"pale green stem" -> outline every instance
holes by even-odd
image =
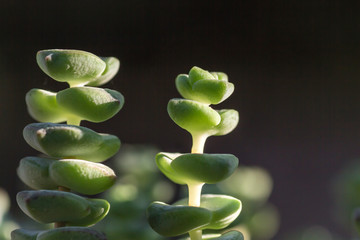
[[[192,148],[191,153],[203,153],[204,149],[204,147],[206,140],[208,136],[207,135],[199,134],[192,134],[193,145]]]
[[[196,184],[188,184],[189,199],[188,204],[190,206],[198,207],[200,206],[201,198],[201,193],[202,187],[205,183],[198,183]],[[202,154],[204,150],[204,146],[207,138],[209,136],[198,134],[200,135],[194,134],[192,134],[193,144],[192,148],[191,153],[195,153]],[[202,240],[202,230],[194,230],[189,232],[190,238],[192,240]]]
[[[67,122],[68,125],[71,125],[80,126],[81,120],[80,118],[76,117],[68,117]]]

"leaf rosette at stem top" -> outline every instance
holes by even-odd
[[[201,102],[207,104],[218,104],[225,100],[232,94],[234,90],[234,86],[232,83],[228,82],[228,78],[226,74],[221,72],[209,72],[198,67],[193,67],[188,74],[181,74],[177,76],[175,83],[176,83],[176,87],[179,92],[184,98]]]

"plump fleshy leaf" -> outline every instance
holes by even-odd
[[[57,123],[66,121],[68,113],[57,104],[56,97],[56,93],[40,89],[32,89],[27,93],[25,98],[29,114],[36,120],[40,122],[48,122]]]
[[[37,240],[37,237],[38,235],[41,231],[28,230],[24,229],[17,229],[11,232],[11,240]]]
[[[49,175],[49,166],[57,160],[52,159],[37,157],[26,157],[21,160],[19,166],[17,170],[17,173],[20,179],[28,186],[34,189],[56,189],[59,185],[55,182],[52,179]]]
[[[104,71],[101,76],[99,76],[96,80],[92,81],[87,84],[89,86],[98,86],[103,85],[110,81],[117,73],[120,67],[120,60],[114,57],[101,57],[102,60],[106,63],[106,67]]]
[[[200,80],[207,79],[216,79],[214,75],[207,71],[198,67],[195,66],[191,68],[189,72],[189,81],[191,85]]]
[[[158,202],[154,202],[149,206],[147,210],[148,220],[151,226],[155,231],[161,235],[169,237],[173,236],[177,236],[202,227],[203,226],[208,224],[211,220],[212,215],[210,211],[206,209],[202,208],[186,206],[174,206],[168,205],[164,203]]]
[[[86,226],[92,225],[101,220],[108,213],[110,204],[106,201],[101,199],[88,199],[69,192],[46,190],[40,190],[38,191],[22,191],[17,194],[17,201],[19,206],[23,211],[23,212],[36,221],[43,223],[63,222],[67,225]]]
[[[241,211],[242,206],[241,201],[235,198],[224,195],[206,194],[201,196],[200,208],[204,208],[208,210],[212,213],[212,217],[210,223],[202,227],[202,229],[221,229],[226,227],[237,218]],[[182,199],[173,205],[185,205],[188,203],[188,199]]]
[[[75,194],[67,192],[56,191],[46,190],[42,190],[38,191],[23,191],[18,193],[16,198],[19,206],[27,215],[36,221],[43,223],[63,222],[67,222],[76,219],[81,219],[85,217],[90,214],[89,204],[86,199]]]
[[[181,99],[173,99],[169,101],[167,109],[170,116],[173,121],[182,128],[193,134],[198,133],[205,132],[214,127],[220,123],[221,119],[220,115],[214,110],[210,107],[208,105],[191,100]]]
[[[172,181],[178,184],[186,184],[186,183],[182,177],[171,167],[171,162],[177,157],[181,155],[182,154],[176,153],[169,153],[161,152],[156,155],[156,163],[160,171],[167,177]]]
[[[222,109],[224,110],[219,110],[217,111],[221,117],[221,119],[220,123],[211,130],[209,131],[209,135],[221,136],[229,133],[234,130],[237,125],[239,121],[239,114],[236,110],[228,109]]]
[[[184,179],[186,179],[187,183],[193,182],[198,183],[216,183],[225,179],[231,175],[238,166],[238,159],[234,155],[228,154],[184,154],[174,159],[170,164],[173,170]]]
[[[106,67],[106,63],[102,59],[91,53],[83,51],[77,50],[52,49],[50,50],[43,50],[38,52],[36,57],[39,67],[48,75],[52,78],[58,81],[63,82],[68,82],[72,86],[84,85],[92,81],[97,79],[104,71]]]
[[[101,162],[113,156],[118,150],[120,146],[120,141],[116,136],[105,134],[100,134],[84,127],[63,124],[41,123],[33,123],[25,126],[23,133],[26,142],[35,149],[52,157],[59,158],[69,158],[82,159],[94,162]]]
[[[106,200],[100,199],[87,199],[88,201],[90,212],[85,218],[79,219],[75,219],[68,222],[69,227],[70,226],[90,226],[95,224],[104,218],[108,213],[110,208],[110,204]]]
[[[122,94],[118,92],[113,90],[93,87],[73,87],[61,91],[57,93],[56,98],[58,104],[69,112],[79,117],[88,121],[95,122],[101,122],[109,119],[115,115],[122,107],[124,103],[124,98]]]
[[[106,240],[106,239],[105,235],[97,231],[84,227],[63,227],[61,228],[53,229],[41,232],[38,236],[36,240],[66,240],[64,239],[71,240]]]
[[[206,104],[218,104],[226,99],[233,93],[234,89],[234,85],[228,81],[228,77],[225,73],[217,72],[213,72],[211,73],[198,67],[194,67],[190,70],[189,75],[183,74],[178,75],[175,81],[176,87],[180,94],[185,98],[190,100],[194,100]]]
[[[110,168],[102,164],[82,160],[66,159],[53,162],[50,166],[49,172],[51,177],[59,186],[63,186],[82,194],[86,194],[91,195],[100,193],[106,190],[111,187],[114,183],[116,178],[114,171]]]

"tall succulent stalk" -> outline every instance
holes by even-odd
[[[84,120],[97,123],[110,119],[121,109],[124,103],[124,97],[117,91],[97,87],[110,81],[118,71],[120,64],[119,60],[113,57],[101,58],[86,51],[54,49],[39,51],[36,57],[39,67],[49,76],[58,82],[67,82],[70,88],[55,92],[39,89],[32,89],[25,95],[29,114],[40,123],[33,123],[26,126],[23,131],[23,135],[27,143],[42,154],[42,156],[26,157],[21,160],[17,172],[19,177],[26,185],[35,190],[22,191],[17,194],[17,203],[24,213],[34,220],[41,223],[54,223],[54,229],[42,231],[31,231],[23,229],[18,229],[12,232],[12,240],[54,240],[61,239],[94,240],[107,239],[102,233],[92,230],[88,227],[103,219],[108,213],[110,206],[106,200],[85,197],[77,195],[93,195],[103,192],[114,184],[116,176],[113,170],[101,163],[115,154],[120,146],[120,141],[115,135],[102,134],[79,125]]]
[[[218,230],[226,227],[239,216],[242,206],[240,200],[229,196],[209,194],[201,195],[201,189],[204,184],[212,184],[222,181],[231,175],[238,165],[238,159],[232,154],[208,154],[204,153],[205,142],[209,136],[219,136],[229,134],[236,126],[239,120],[238,111],[229,109],[215,110],[209,104],[218,104],[225,100],[233,93],[234,85],[228,81],[227,74],[220,72],[209,72],[197,67],[193,67],[188,74],[179,74],[175,81],[177,89],[184,99],[173,99],[169,101],[167,109],[172,120],[178,125],[189,132],[192,136],[193,143],[191,153],[168,153],[162,152],[157,154],[156,161],[158,168],[171,180],[176,183],[188,186],[188,198],[179,201],[171,205],[160,202],[153,202],[147,209],[148,220],[152,228],[161,235],[169,237],[178,236],[188,233],[191,240],[211,239],[224,240],[243,240],[243,235],[236,230],[221,234],[203,235],[203,230],[210,229]]]

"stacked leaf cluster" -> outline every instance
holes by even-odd
[[[55,229],[43,231],[31,231],[23,229],[18,229],[12,232],[12,240],[36,240],[77,239],[98,240],[106,239],[103,234],[89,228],[107,215],[110,205],[106,200],[90,198],[82,195],[93,195],[103,192],[114,184],[116,176],[112,169],[101,163],[114,155],[120,147],[120,140],[114,135],[98,133],[88,128],[80,126],[82,120],[98,123],[107,120],[112,117],[122,108],[124,101],[122,94],[116,91],[97,87],[110,81],[118,71],[120,65],[119,60],[113,57],[102,58],[88,52],[76,50],[66,50],[52,49],[37,52],[37,63],[44,72],[56,81],[69,83],[70,87],[58,92],[53,92],[41,89],[31,89],[26,96],[26,102],[30,115],[39,122],[27,125],[23,131],[24,139],[31,147],[40,152],[42,156],[32,156],[21,159],[17,172],[20,179],[33,190],[22,191],[17,194],[17,203],[24,213],[34,220],[41,223],[55,223]]]
[[[171,205],[161,202],[154,202],[149,206],[147,211],[149,223],[154,230],[161,235],[169,237],[178,236],[189,233],[191,240],[203,239],[232,240],[242,240],[243,236],[240,232],[232,231],[223,234],[207,235],[202,236],[202,230],[209,229],[223,229],[238,217],[242,206],[240,200],[230,196],[211,194],[201,195],[201,188],[205,183],[210,184],[217,183],[229,177],[238,168],[238,160],[233,154],[207,154],[203,153],[205,143],[208,136],[220,136],[230,133],[237,125],[239,118],[237,110],[228,109],[216,110],[209,105],[219,104],[229,97],[234,92],[234,85],[228,81],[227,74],[220,72],[209,72],[198,67],[193,67],[188,74],[179,74],[175,81],[177,89],[183,98],[171,99],[168,104],[168,112],[171,118],[177,125],[186,130],[192,135],[193,145],[191,153],[168,153],[162,152],[156,155],[157,166],[169,179],[178,184],[187,185],[189,190],[189,198],[181,200]]]

